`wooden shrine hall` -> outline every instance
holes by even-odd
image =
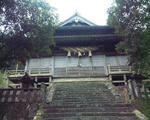
[[[24,70],[15,69],[17,70],[9,70],[9,77],[8,75],[9,80],[16,84],[20,84],[20,80],[26,73],[40,85],[41,82],[48,84],[53,80],[53,81],[61,79],[79,79],[97,80],[101,78],[106,78],[103,80],[109,80],[115,83],[123,83],[127,80],[131,73],[131,68],[128,64],[129,56],[122,54],[118,54],[115,49],[115,45],[122,40],[121,36],[115,33],[114,28],[107,26],[99,26],[89,21],[76,13],[71,17],[63,22],[56,28],[54,36],[54,40],[56,44],[55,48],[52,51],[52,56],[45,58],[32,58],[27,61]]]

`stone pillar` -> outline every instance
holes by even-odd
[[[134,95],[132,85],[132,81],[130,80],[128,80],[128,82],[129,94],[131,95],[131,99],[134,99]]]
[[[47,90],[47,86],[43,83],[41,83],[41,88],[42,96],[41,94],[42,98],[42,102],[45,103],[46,101]]]
[[[131,83],[133,83],[134,93],[135,91],[135,96],[138,97],[139,95],[138,96],[138,92],[137,88],[138,90],[137,85],[135,81],[135,80]]]

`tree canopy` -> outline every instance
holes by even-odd
[[[124,39],[124,41],[121,41],[116,47],[117,51],[119,52],[123,52],[129,55],[131,59],[130,61],[136,72],[141,74],[147,77],[150,77],[150,59],[149,61],[150,55],[150,1],[148,0],[114,0],[114,4],[108,10],[108,15],[109,13],[108,19],[107,21],[108,25],[113,26],[116,30],[116,32],[122,35]]]
[[[55,14],[55,10],[47,3],[43,0],[1,0],[0,3],[0,62],[0,68],[4,68],[9,66],[11,65],[13,61],[18,61],[24,64],[26,60],[27,59],[31,57],[37,57],[50,56],[51,52],[50,46],[52,46],[55,44],[53,41],[52,37],[54,29],[57,23],[57,15]]]

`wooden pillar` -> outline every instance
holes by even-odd
[[[107,65],[106,60],[106,56],[104,54],[104,60],[105,64],[104,62],[105,74],[108,75],[109,75]]]
[[[129,72],[132,72],[132,68],[133,67],[129,66]]]
[[[123,76],[123,77],[125,85],[127,85],[127,78],[125,73]]]
[[[68,65],[68,61],[69,57],[70,56],[66,57],[66,72],[65,74],[67,77],[68,73],[68,69],[67,71]]]
[[[35,81],[36,83],[34,83],[34,87],[37,88],[37,81],[37,77],[35,77]]]
[[[77,65],[78,69],[78,74],[80,77],[80,56],[78,56],[78,67]],[[79,55],[79,54],[78,53],[78,55]]]
[[[109,79],[112,83],[112,76],[113,75],[109,74]]]
[[[16,75],[18,71],[18,62],[16,65]]]
[[[24,87],[23,86],[21,82],[20,84],[20,88]]]
[[[80,69],[81,67],[79,65],[78,69],[79,67],[79,77],[80,75]]]
[[[136,98],[136,91],[135,93],[136,87],[134,85],[134,81],[132,80],[130,80],[130,82],[132,90],[132,94],[134,99]]]
[[[49,82],[52,82],[52,77],[50,76],[49,78]]]
[[[128,101],[131,97],[130,96],[130,91],[129,87],[127,83],[127,78],[125,73],[123,76],[123,78],[126,90],[127,97]]]
[[[52,77],[50,75],[49,78],[49,87],[52,81]]]
[[[54,76],[55,68],[55,58],[56,57],[52,56],[52,76]]]
[[[132,83],[134,90],[136,99],[138,96],[139,98],[138,91],[138,87],[136,81],[135,83],[135,79],[134,82],[132,79]]]
[[[142,93],[141,88],[141,83],[138,83],[137,81],[137,87],[138,97],[142,98],[142,94],[141,91]]]
[[[88,58],[90,58],[91,68],[92,72],[91,76],[92,75],[94,74],[93,69],[93,65],[92,56]]]
[[[110,66],[111,65],[107,65],[108,70],[108,74],[110,74],[111,73]]]
[[[29,60],[26,61],[24,72],[25,71],[26,73],[28,68],[29,62]]]

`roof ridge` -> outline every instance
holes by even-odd
[[[79,15],[79,13],[77,12],[73,15],[64,21],[60,23],[60,25],[59,25],[60,27],[63,26],[69,23],[69,22],[72,22],[73,20],[76,20],[77,16],[79,21],[79,20],[87,24],[87,25],[89,25],[89,26],[98,26],[80,15]],[[76,21],[75,21],[76,22]],[[78,21],[77,21],[78,22]]]

